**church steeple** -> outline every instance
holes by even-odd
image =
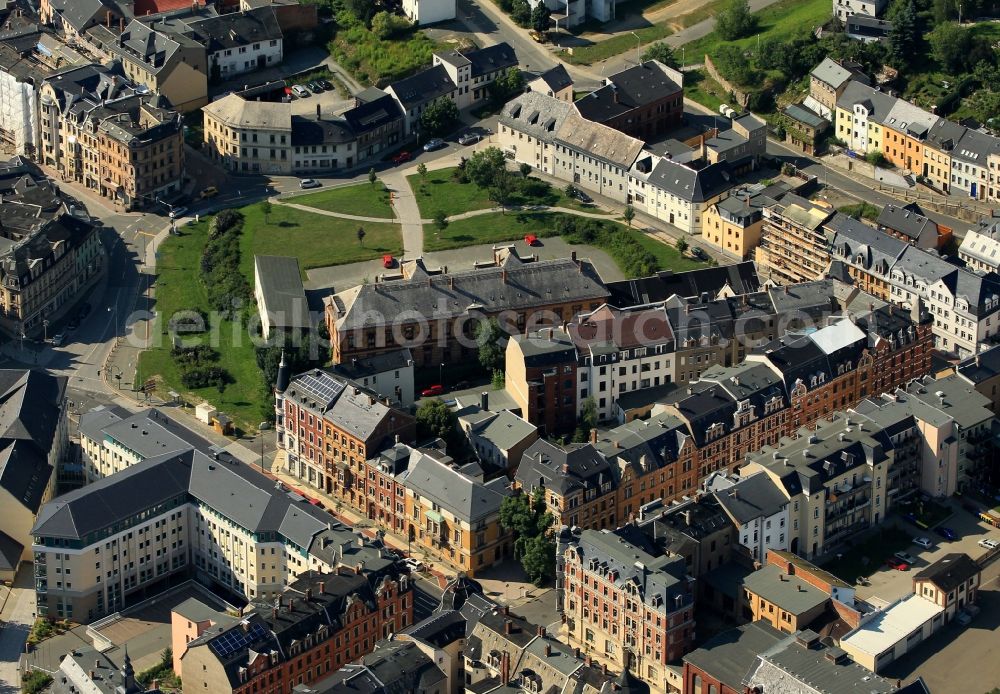
[[[278,393],[283,393],[287,388],[290,382],[290,369],[286,357],[285,351],[283,349],[281,355],[281,360],[279,365],[275,387],[275,391]]]
[[[128,694],[140,691],[135,679],[135,672],[127,650],[127,646],[125,646],[124,656],[120,672],[122,680],[120,690]]]

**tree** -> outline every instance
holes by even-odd
[[[506,161],[502,151],[498,147],[492,146],[474,153],[467,161],[465,167],[465,172],[469,180],[482,189],[490,188],[500,173],[506,171]]]
[[[517,24],[522,27],[527,27],[531,23],[532,13],[532,9],[527,0],[512,0],[510,12],[511,19]]]
[[[357,229],[356,235],[360,245],[363,247],[364,243],[364,239],[366,235],[366,232],[362,226]]]
[[[756,19],[751,13],[748,0],[729,0],[727,6],[716,16],[716,33],[725,40],[731,41],[750,35],[756,27]]]
[[[631,204],[627,204],[623,211],[623,217],[629,227],[631,228],[632,221],[634,220],[636,214],[634,208]]]
[[[273,209],[272,203],[268,200],[264,199],[260,204],[260,210],[264,216],[265,224],[269,224],[269,215],[272,213]]]
[[[505,214],[505,210],[516,188],[516,184],[512,175],[505,169],[496,174],[488,190],[489,199],[501,207],[502,214]]]
[[[495,104],[501,104],[505,103],[514,95],[523,91],[524,87],[524,77],[518,67],[511,67],[500,72],[497,76],[487,87],[490,94],[491,98]]]
[[[458,109],[454,101],[449,98],[439,98],[427,106],[419,118],[422,132],[431,137],[443,135],[453,130],[459,119]]]
[[[571,198],[575,198],[576,194],[576,187],[572,184],[567,184],[564,190],[566,197]]]
[[[373,16],[371,20],[371,31],[378,38],[384,40],[389,39],[411,27],[411,24],[406,18],[387,11],[380,11]]]
[[[343,0],[343,4],[346,10],[356,18],[360,22],[369,27],[376,12],[376,4],[370,0]]]
[[[943,23],[935,28],[928,36],[933,56],[949,74],[958,75],[966,71],[973,43],[973,37],[971,32],[960,27],[954,23]]]
[[[890,52],[890,60],[893,66],[901,69],[907,67],[915,56],[920,41],[920,29],[913,0],[906,0],[906,4],[902,6],[894,20],[889,36]]]
[[[444,211],[438,210],[435,214],[433,220],[434,225],[440,230],[444,230],[448,224],[447,217]]]
[[[370,184],[374,185],[377,181],[377,175],[374,167],[369,170],[368,179]]]
[[[531,26],[536,32],[543,33],[549,31],[551,23],[551,12],[544,1],[537,4],[531,12],[530,20]]]
[[[555,545],[547,533],[554,520],[553,516],[546,510],[544,489],[538,486],[530,498],[524,492],[508,497],[503,500],[499,511],[501,526],[515,534],[514,550],[515,558],[521,562],[530,579],[538,586],[554,577],[555,561]]]
[[[475,336],[478,347],[478,357],[481,365],[486,369],[495,372],[503,367],[504,363],[505,351],[502,341],[507,337],[501,328],[496,318],[491,318],[487,321],[478,323],[475,330]]]
[[[644,62],[652,60],[656,60],[669,66],[676,68],[680,66],[673,48],[666,43],[661,41],[651,45],[641,54],[641,61]]]
[[[421,162],[417,167],[416,170],[421,179],[422,183],[425,182],[428,171],[425,163]]]
[[[531,172],[532,168],[530,164],[526,163],[521,163],[519,166],[519,171],[523,179],[527,179]]]
[[[872,150],[866,153],[865,158],[866,161],[873,166],[877,167],[884,168],[890,165],[889,161],[880,150]]]
[[[417,409],[415,417],[416,418],[417,434],[419,439],[424,440],[431,438],[439,438],[448,440],[456,434],[457,419],[453,411],[445,402],[438,398],[423,401]]]
[[[677,238],[677,240],[675,245],[679,253],[682,255],[686,252],[689,246],[688,241],[683,237]]]

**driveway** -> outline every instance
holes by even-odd
[[[12,590],[5,603],[0,618],[2,625],[0,629],[0,694],[12,694],[20,691],[20,680],[18,672],[18,662],[36,612],[36,603],[33,582],[32,566],[26,563],[21,565]]]

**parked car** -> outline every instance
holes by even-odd
[[[972,616],[963,610],[958,612],[955,618],[957,622],[963,626],[968,626],[972,620]]]
[[[424,567],[423,563],[417,559],[410,557],[405,558],[402,563],[412,572],[418,572],[423,571]]]
[[[216,186],[209,186],[200,191],[200,199],[209,199],[217,196],[219,192]]]
[[[326,90],[316,81],[314,81],[307,84],[309,88],[313,93],[318,94],[322,93]]]
[[[981,547],[990,550],[994,550],[1000,547],[1000,543],[999,541],[987,538],[979,540],[977,544]]]
[[[900,561],[907,564],[913,565],[917,562],[916,558],[909,554],[903,551],[898,551],[893,556]]]
[[[407,162],[411,161],[412,155],[407,151],[402,151],[397,154],[392,158],[392,162],[397,165]]]
[[[909,565],[905,563],[894,557],[890,557],[885,562],[888,567],[895,570],[901,571],[905,571],[909,569]]]
[[[709,256],[701,247],[697,246],[690,247],[690,252],[692,256],[697,259],[705,261],[709,260]]]
[[[333,85],[330,81],[325,79],[321,79],[316,82],[326,90],[330,91],[334,89]]]
[[[53,346],[58,347],[62,345],[65,339],[64,333],[59,333],[54,335],[51,341]]]
[[[441,395],[444,391],[444,387],[439,384],[435,384],[421,391],[422,397],[431,397]]]
[[[915,525],[917,524],[917,518],[912,512],[908,512],[902,517],[907,521]]]
[[[305,189],[317,188],[321,186],[320,182],[315,179],[307,178],[300,181],[300,188]]]
[[[573,188],[573,196],[579,201],[585,204],[589,204],[593,202],[593,199],[587,194],[583,191],[578,188]]]
[[[392,268],[395,264],[395,260],[393,256],[389,254],[385,254],[387,255],[383,255],[382,262],[384,268]]]
[[[476,133],[468,133],[461,136],[458,141],[460,145],[466,146],[474,144],[482,140],[482,136]]]
[[[524,238],[525,243],[529,246],[535,246],[540,245],[538,237],[534,234],[527,234]]]
[[[426,152],[430,152],[441,149],[445,148],[448,144],[440,138],[433,138],[423,145],[423,150]]]
[[[944,526],[940,526],[935,529],[938,534],[942,537],[949,541],[953,541],[958,538],[957,533],[952,529]]]
[[[300,85],[295,85],[291,87],[292,93],[297,97],[301,98],[305,98],[310,96],[310,92],[304,87]]]
[[[913,544],[915,544],[926,549],[931,548],[932,544],[931,540],[926,537],[918,537],[913,539]]]

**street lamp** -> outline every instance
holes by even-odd
[[[49,323],[48,319],[43,319],[42,324],[43,322],[43,342],[47,342],[47,329],[49,325]]]
[[[637,39],[637,64],[641,64],[641,39],[637,33],[633,31],[629,32]]]
[[[444,385],[443,382],[443,371],[444,363],[440,363],[439,366],[439,384]]]

